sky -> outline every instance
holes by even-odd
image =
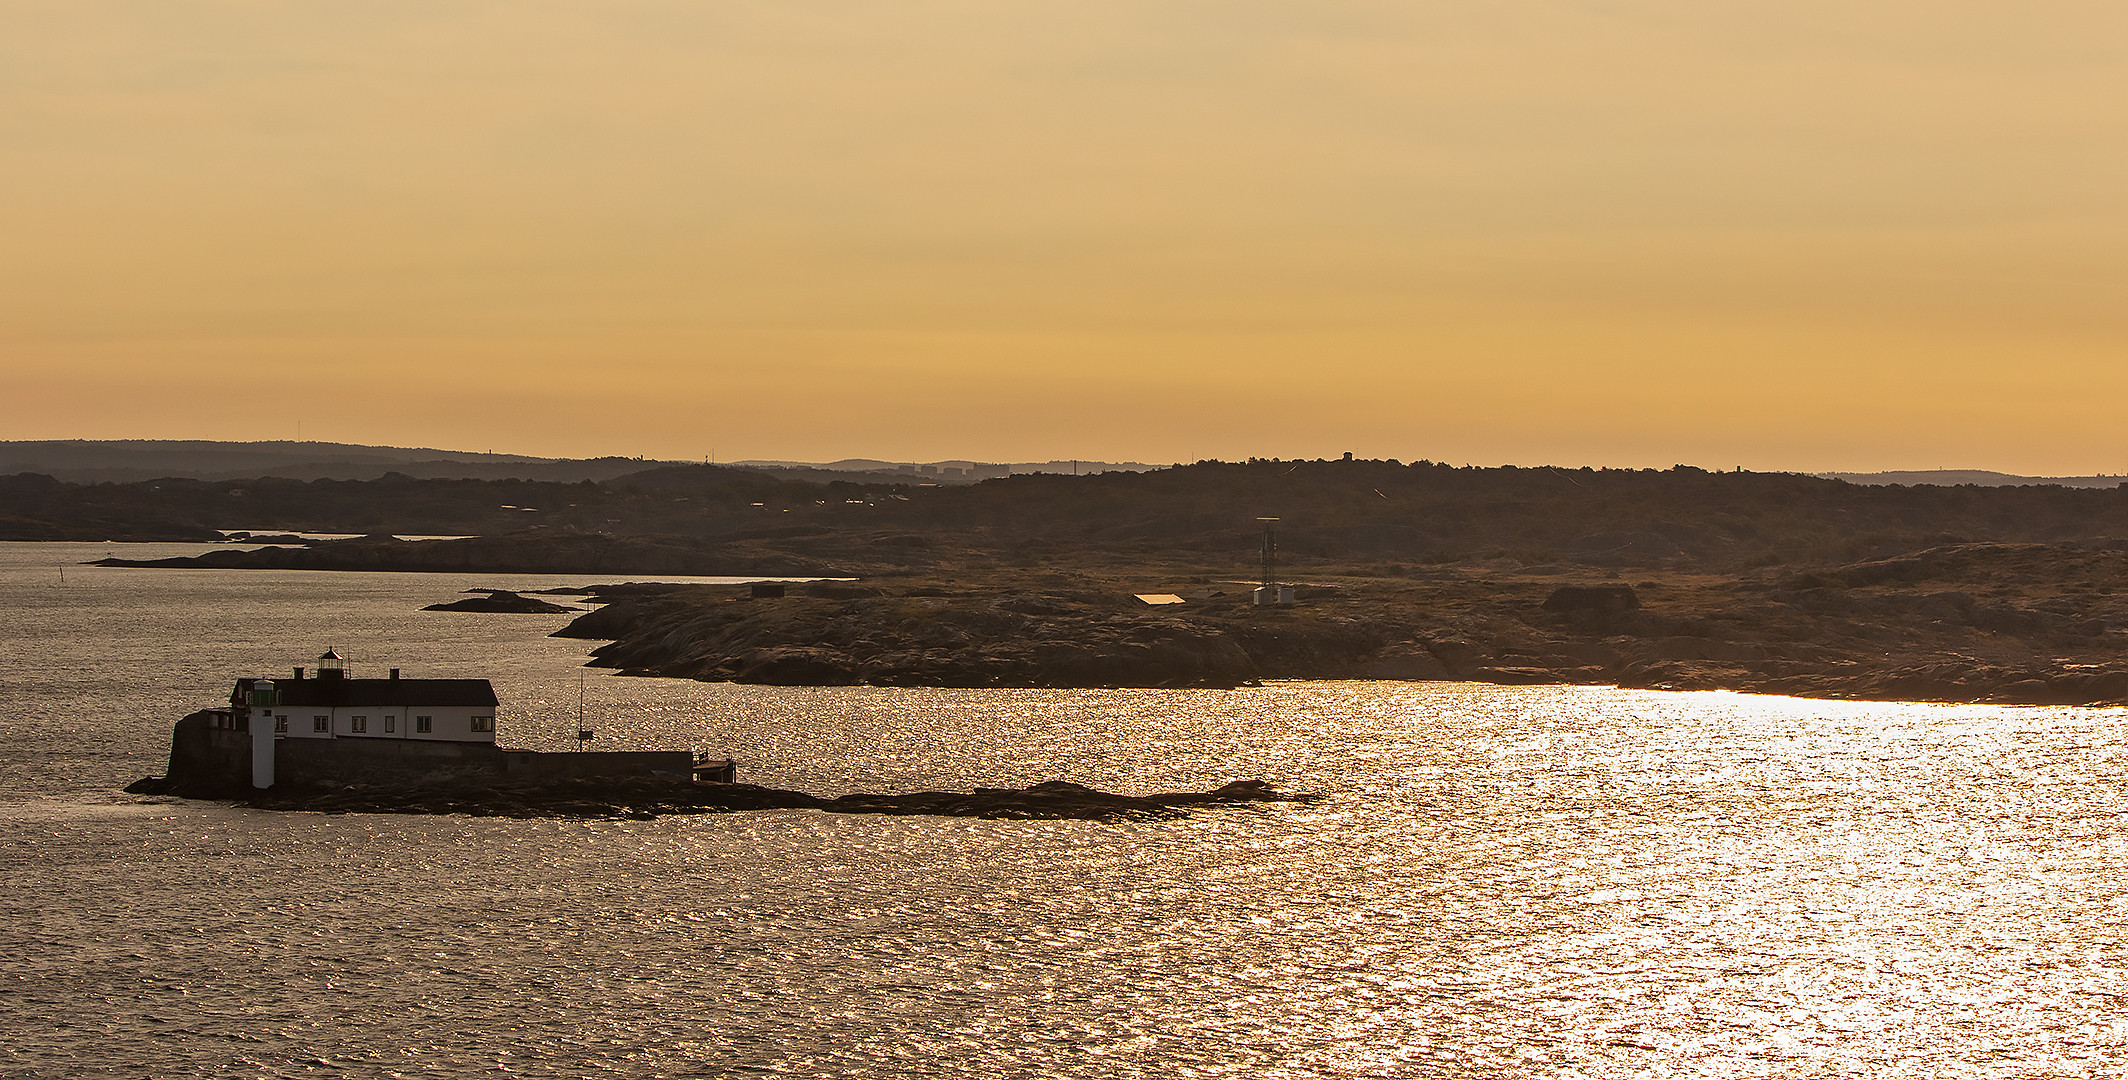
[[[578,457],[1184,461],[1342,454],[1471,463],[1829,470],[1987,468],[2039,476],[2128,471],[2128,9],[2117,1],[1395,0],[895,0],[364,0],[0,0],[0,438],[308,439]]]

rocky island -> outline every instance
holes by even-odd
[[[240,506],[248,527],[367,534],[357,539],[110,565],[828,578],[770,597],[710,586],[608,586],[563,634],[600,641],[592,662],[634,673],[744,682],[944,686],[1225,687],[1279,678],[1443,679],[1729,690],[1827,697],[2060,704],[2128,701],[2128,491],[2107,488],[1867,486],[1801,475],[1676,469],[1460,468],[1434,462],[1249,459],[1098,476],[1014,475],[952,488],[869,481],[808,483],[716,466],[658,466],[599,482],[559,483],[416,480],[70,485],[31,475],[3,479],[16,536],[141,535],[152,522],[170,538],[197,535]],[[1279,581],[1294,586],[1292,605],[1259,607],[1251,602],[1262,517],[1278,517]],[[453,540],[398,540],[383,529],[479,535]],[[1134,597],[1170,593],[1182,602],[1151,607]]]
[[[383,679],[350,677],[338,652],[327,650],[314,676],[298,667],[290,678],[237,677],[226,706],[196,710],[173,725],[166,775],[139,779],[124,790],[131,794],[225,800],[271,810],[531,817],[650,817],[772,809],[804,809],[843,813],[1037,819],[1154,820],[1187,816],[1192,808],[1316,800],[1282,793],[1262,781],[1236,781],[1211,791],[1124,796],[1058,780],[1018,789],[980,788],[965,792],[853,793],[831,798],[737,782],[735,761],[708,761],[687,750],[636,750],[551,753],[497,744],[493,719],[499,702],[488,679],[403,678],[396,668]],[[394,728],[395,715],[418,711],[420,723]],[[312,714],[310,724],[290,724],[285,709]],[[366,721],[373,713],[383,721],[373,729]]]
[[[747,543],[719,542],[672,536],[625,536],[532,530],[497,535],[414,541],[387,534],[251,548],[231,548],[190,556],[134,559],[113,557],[93,561],[92,565],[122,567],[419,572],[626,574],[690,576],[834,576],[842,571],[831,564]]]
[[[577,612],[583,609],[541,600],[507,590],[467,590],[479,594],[457,601],[428,605],[421,610],[485,613],[547,614]]]
[[[923,815],[1032,820],[1152,821],[1185,818],[1195,810],[1269,803],[1311,803],[1320,796],[1284,794],[1263,781],[1237,781],[1210,791],[1122,795],[1063,781],[1050,781],[1019,789],[979,788],[963,792],[854,793],[831,798],[741,783],[694,782],[660,777],[610,777],[522,783],[463,783],[443,779],[419,782],[277,787],[267,791],[202,791],[162,778],[146,778],[126,788],[129,793],[227,799],[257,809],[335,813],[450,814],[523,818],[627,818],[645,820],[655,817],[777,809],[798,809],[850,814]]]
[[[1393,578],[1324,574],[1297,588],[1291,606],[1256,607],[1249,582],[1143,576],[1129,582],[1084,571],[999,571],[980,579],[907,576],[874,584],[813,583],[771,600],[716,586],[629,586],[591,591],[607,602],[555,634],[601,640],[590,662],[630,673],[767,684],[1055,687],[1232,687],[1256,680],[1379,678],[1754,692],[1829,698],[2054,704],[2112,703],[2128,699],[2128,550],[2078,545],[1956,544],[1800,573],[1770,568],[1743,574],[1649,573],[1626,585],[1588,584],[1586,571],[1495,565],[1413,568]],[[1151,607],[1133,598],[1150,587],[1182,597],[1184,602]]]

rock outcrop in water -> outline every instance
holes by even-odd
[[[581,608],[553,603],[506,590],[471,590],[483,594],[453,602],[428,605],[421,610],[429,611],[542,614],[582,612]]]
[[[1237,781],[1211,791],[1129,796],[1056,780],[1019,789],[978,788],[969,792],[857,793],[831,798],[746,784],[694,783],[658,776],[513,784],[418,783],[275,789],[241,794],[230,792],[201,793],[193,797],[234,797],[239,803],[259,809],[345,813],[455,814],[510,817],[636,818],[773,809],[806,809],[840,813],[955,816],[1000,819],[1161,820],[1187,816],[1192,810],[1259,803],[1316,801],[1314,796],[1284,794],[1262,781]],[[125,789],[134,794],[186,794],[168,780],[149,777]]]
[[[107,558],[93,562],[93,566],[223,569],[289,569],[354,571],[526,573],[793,577],[838,575],[831,565],[744,542],[665,536],[630,536],[534,530],[497,535],[435,540],[406,540],[383,534],[254,549],[223,549],[192,556],[151,559]]]
[[[961,595],[924,595],[827,583],[802,587],[784,598],[726,600],[729,590],[635,590],[611,595],[614,603],[578,619],[555,636],[621,639],[593,650],[594,664],[632,671],[707,680],[783,685],[854,685],[1009,687],[1231,687],[1256,677],[1257,667],[1239,640],[1219,626],[1131,611],[1114,596],[1081,597],[1013,592],[986,594],[975,604]]]
[[[1147,820],[1185,816],[1191,809],[1252,803],[1313,801],[1314,797],[1283,794],[1264,781],[1237,781],[1211,791],[1128,796],[1056,780],[1021,789],[978,788],[971,792],[857,793],[830,798],[730,781],[730,762],[717,772],[705,772],[698,764],[692,774],[717,776],[716,782],[690,780],[688,752],[677,751],[677,769],[663,767],[664,753],[546,754],[479,746],[486,755],[405,757],[391,747],[368,746],[358,755],[331,754],[326,768],[309,770],[307,780],[283,780],[263,792],[250,786],[251,732],[223,723],[229,714],[203,709],[181,718],[174,727],[167,775],[140,779],[124,789],[129,793],[234,801],[260,809],[342,812],[445,814],[520,817],[647,817],[767,809],[809,809],[843,813],[1105,820]],[[546,763],[543,769],[525,764],[483,767],[479,758],[514,755]],[[290,740],[328,749],[338,740]]]

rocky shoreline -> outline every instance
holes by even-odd
[[[257,809],[332,813],[447,814],[519,818],[613,818],[646,820],[660,817],[773,809],[799,809],[852,814],[927,815],[1026,820],[1157,821],[1183,818],[1200,809],[1271,803],[1315,802],[1318,796],[1283,794],[1264,781],[1237,781],[1208,792],[1183,792],[1133,796],[1110,793],[1061,780],[1018,789],[978,788],[969,792],[856,793],[830,798],[748,784],[696,783],[665,777],[648,776],[497,784],[447,782],[275,788],[267,791],[204,790],[164,778],[145,778],[124,789],[129,793],[229,800]]]
[[[617,574],[695,576],[828,577],[843,573],[828,563],[753,543],[670,536],[628,536],[536,530],[456,539],[407,540],[383,534],[332,540],[305,541],[298,546],[223,549],[190,556],[148,559],[104,558],[90,565],[120,567],[486,573]]]
[[[598,607],[556,634],[599,641],[591,663],[633,674],[777,685],[1230,688],[1268,679],[1403,679],[1749,692],[1821,698],[2066,705],[2128,703],[2128,544],[2100,537],[2060,543],[1945,543],[1847,563],[1707,569],[1684,564],[1609,568],[1488,556],[1443,565],[1318,563],[1303,571],[1294,606],[1259,608],[1249,602],[1250,583],[1212,576],[1172,552],[998,551],[977,539],[905,549],[889,537],[836,533],[729,542],[533,531],[461,541],[404,541],[383,537],[111,565],[850,577],[792,585],[783,596],[753,596],[745,588],[641,584],[586,589]],[[1184,603],[1150,607],[1133,596],[1172,592]]]
[[[427,605],[421,610],[477,613],[552,614],[582,612],[581,608],[544,601],[507,590],[467,590],[479,594],[457,601]]]
[[[1132,581],[1079,572],[992,573],[977,581],[912,576],[879,584],[813,583],[776,598],[755,598],[730,588],[638,585],[593,591],[605,604],[555,634],[603,641],[591,663],[635,674],[779,685],[879,685],[965,687],[1233,687],[1257,680],[1375,678],[1750,692],[1822,698],[2059,705],[2128,702],[2128,552],[2068,545],[1963,543],[1801,574],[1651,575],[1628,584],[1590,583],[1575,572],[1480,566],[1411,571],[1397,579],[1339,578],[1301,589],[1292,607],[1254,607],[1246,584],[1142,577]],[[1175,592],[1185,603],[1151,608],[1132,596],[1145,591]]]

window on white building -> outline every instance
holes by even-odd
[[[474,732],[492,732],[494,728],[494,718],[487,716],[475,716],[470,718],[470,730]]]
[[[313,717],[313,729],[315,733],[328,733],[330,730],[330,721],[329,716],[321,715]]]
[[[367,729],[367,717],[358,715],[351,717],[351,722],[350,729],[352,733],[366,733]]]
[[[285,716],[276,716],[274,719],[273,730],[277,733],[286,733],[288,730],[288,718]]]
[[[415,731],[418,733],[432,733],[432,718],[428,716],[417,716],[415,719]]]
[[[384,718],[383,732],[388,733],[393,733],[396,729],[396,716],[387,715]]]

